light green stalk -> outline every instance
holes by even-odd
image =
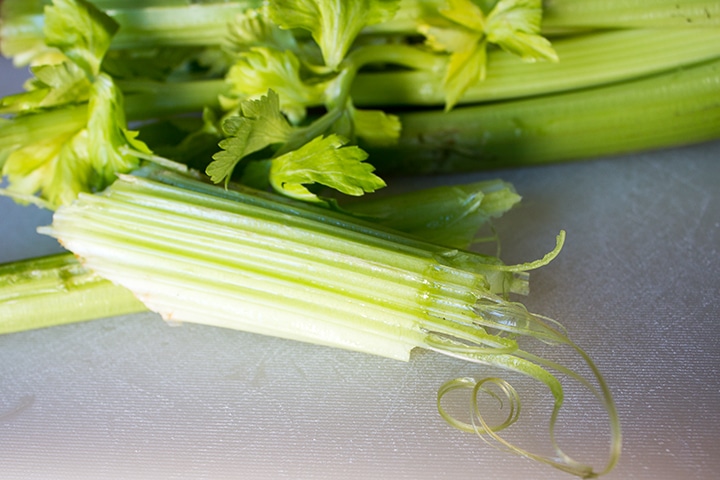
[[[127,290],[112,283],[87,270],[70,254],[59,254],[53,256],[17,262],[0,266],[0,334],[10,333],[145,311],[146,307]]]
[[[83,257],[92,271],[132,289],[152,309],[178,321],[228,322],[227,312],[247,311],[236,319],[238,327],[280,336],[300,335],[304,340],[328,341],[323,329],[347,347],[406,360],[411,344],[416,346],[423,333],[414,329],[420,321],[451,332],[452,326],[431,313],[443,309],[443,319],[454,318],[467,325],[474,314],[465,303],[476,297],[478,288],[490,295],[504,294],[517,283],[494,259],[437,246],[385,231],[373,231],[372,226],[333,215],[327,221],[324,214],[308,209],[290,216],[284,207],[267,209],[268,200],[244,199],[247,195],[198,185],[198,191],[187,190],[188,182],[173,176],[184,185],[183,189],[135,176],[122,178],[103,195],[84,196],[72,207],[58,209],[50,233],[58,237],[65,246]],[[171,290],[184,284],[199,289],[194,297],[207,299],[188,306],[208,309],[203,320],[187,314],[172,300]],[[123,249],[123,262],[105,262],[98,259],[117,248]],[[274,312],[287,310],[292,320],[276,320]],[[388,346],[398,331],[404,339],[393,347]],[[144,264],[145,273],[134,270]],[[359,336],[345,334],[357,329]],[[171,287],[157,290],[153,285]],[[299,279],[298,272],[309,272]]]
[[[562,28],[629,28],[633,27],[670,28],[720,27],[720,3],[710,0],[554,0],[545,2],[543,24],[547,29]]]
[[[69,253],[0,265],[0,334],[83,321],[147,310],[128,290],[91,273]],[[444,186],[422,191],[382,196],[382,211],[377,210],[378,202],[372,200],[366,206],[364,201],[354,204],[352,209],[363,212],[362,217],[372,222],[374,230],[382,229],[382,225],[426,239],[437,238],[439,244],[466,247],[472,243],[479,228],[491,218],[499,216],[516,204],[519,199],[512,186],[499,180],[458,186]],[[275,195],[253,192],[260,202],[263,197],[273,200],[263,205],[273,205],[292,215],[307,211],[306,206]],[[330,210],[310,210],[312,214],[340,220],[347,217]],[[406,207],[422,194],[426,201],[411,211]],[[361,225],[370,226],[367,222],[359,220],[353,224],[341,223],[356,230]],[[401,210],[405,213],[401,219],[393,213]],[[519,281],[515,289],[522,289],[523,282]],[[242,188],[232,184],[230,188]]]
[[[257,8],[262,2],[258,0],[243,0],[231,2],[194,2],[190,6],[186,1],[160,0],[126,2],[121,0],[94,0],[93,3],[106,12],[120,24],[121,28],[112,45],[112,49],[140,49],[164,46],[218,46],[223,42],[227,33],[227,22],[249,8]],[[555,0],[544,5],[543,27],[547,32],[597,28],[693,28],[720,25],[720,7],[717,2],[708,0],[636,0],[630,1],[580,0]],[[5,0],[2,5],[3,22],[0,26],[0,50],[4,56],[13,57],[17,65],[24,65],[47,49],[44,47],[42,7],[49,4],[50,0]],[[400,9],[391,21],[367,27],[363,34],[416,35],[419,19],[436,14],[438,7],[444,4],[446,0],[402,0]],[[481,5],[493,3],[480,0]]]
[[[715,27],[720,25],[720,5],[714,0],[554,0],[543,2],[543,34],[562,33],[592,29],[635,28],[690,28]],[[444,5],[447,0],[402,0],[400,8],[392,21],[369,27],[366,32],[390,34],[405,34],[416,30],[418,19],[435,13],[438,7]],[[495,4],[496,0],[475,0],[476,3],[488,9]]]
[[[485,80],[470,87],[458,103],[470,104],[549,94],[627,81],[699,63],[720,57],[720,29],[676,29],[672,30],[639,29],[601,32],[558,39],[552,43],[560,59],[557,63],[524,63],[502,51],[495,50],[489,53],[489,68]],[[419,71],[390,72],[384,71],[360,74],[352,87],[352,97],[359,106],[442,106],[445,99],[441,74]]]
[[[208,2],[189,5],[187,1],[173,1],[153,0],[146,2],[126,2],[121,0],[91,1],[122,26],[110,47],[115,50],[124,49],[150,49],[159,47],[198,46],[219,46],[225,39],[228,32],[228,23],[236,15],[250,8],[256,8],[261,4],[261,0],[245,0],[230,2]],[[44,45],[44,22],[43,7],[52,3],[48,0],[4,0],[1,10],[3,21],[0,25],[0,51],[4,56],[13,57],[16,65],[25,65],[40,57],[52,55],[52,50]]]
[[[705,141],[717,138],[720,127],[720,59],[695,66],[639,80],[587,90],[537,98],[458,108],[441,117],[435,112],[400,113],[403,131],[397,148],[370,151],[379,171],[452,172],[535,164],[610,155]]]

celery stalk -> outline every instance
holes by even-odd
[[[235,16],[250,8],[257,8],[262,2],[258,0],[243,0],[241,1],[212,3],[188,5],[187,3],[174,6],[159,7],[150,9],[144,6],[129,8],[119,5],[115,8],[109,8],[105,11],[122,26],[113,42],[113,49],[136,49],[151,46],[219,46],[224,41],[227,34],[229,20]]]
[[[664,28],[673,27],[716,26],[720,25],[720,2],[704,0],[556,0],[549,2],[545,2],[543,24],[547,28],[577,27],[600,28],[660,27]]]
[[[190,5],[185,1],[180,2],[156,0],[145,2],[126,2],[119,0],[91,1],[122,26],[113,42],[112,49],[146,49],[161,46],[219,46],[224,40],[229,20],[249,8],[256,8],[262,3],[256,0],[225,2],[201,2]],[[31,62],[34,56],[45,53],[43,28],[44,24],[43,7],[52,3],[50,1],[5,0],[0,11],[3,21],[0,25],[0,50],[4,56],[13,57],[16,65],[23,65]]]
[[[146,307],[127,290],[112,283],[92,273],[84,267],[70,254],[60,254],[38,259],[33,259],[0,266],[0,334],[53,326],[145,311]]]
[[[495,104],[460,107],[440,117],[436,112],[399,113],[403,126],[403,132],[397,147],[372,152],[384,162],[375,164],[381,170],[429,172],[474,170],[487,168],[535,164],[601,156],[705,141],[716,138],[720,129],[720,59],[651,77],[593,89]]]
[[[678,28],[716,26],[720,25],[720,5],[714,0],[554,0],[543,2],[543,31],[550,33],[589,29],[626,28]],[[445,4],[447,0],[401,0],[401,7],[393,19],[389,22],[372,26],[366,30],[375,33],[410,33],[417,27],[417,19]],[[473,0],[478,4],[485,7],[495,4],[495,0]]]
[[[351,210],[364,212],[360,215],[373,223],[358,219],[351,224],[344,220],[345,216],[329,210],[319,209],[274,195],[255,192],[245,198],[265,207],[282,210],[285,214],[311,217],[322,216],[346,228],[362,229],[379,233],[383,225],[427,239],[440,237],[444,240],[451,239],[459,246],[467,246],[472,243],[478,228],[492,217],[497,217],[515,205],[519,199],[512,186],[499,180],[465,185],[440,187],[416,192],[384,195],[381,202],[359,202],[351,205]],[[91,273],[79,263],[73,255],[68,253],[17,262],[0,266],[0,334],[40,328],[147,310],[128,290]],[[185,185],[182,175],[156,174],[166,181]],[[408,211],[407,204],[415,204],[418,196],[424,196],[427,201],[415,207],[413,212]],[[405,211],[404,219],[386,212]],[[524,289],[523,282],[517,281],[516,290]],[[384,211],[377,211],[378,203],[382,204]],[[231,186],[236,189],[243,189],[235,184]]]
[[[96,0],[92,2],[120,24],[121,28],[112,45],[112,49],[140,49],[161,46],[219,46],[227,32],[227,22],[237,14],[263,4],[258,0],[243,0],[228,2],[194,2],[190,6],[186,1],[156,0],[145,2],[125,2],[118,0]],[[543,28],[549,32],[596,28],[651,28],[716,26],[720,24],[720,7],[717,2],[706,0],[650,0],[646,1],[556,0],[544,6]],[[0,26],[0,49],[4,55],[14,57],[18,65],[26,64],[43,49],[43,6],[50,4],[50,0],[5,0],[2,5],[3,22]],[[398,11],[390,21],[365,28],[365,34],[414,35],[419,19],[431,14],[444,4],[446,0],[403,0]]]
[[[66,247],[83,257],[87,266],[102,276],[133,290],[151,309],[177,321],[197,321],[228,326],[228,321],[240,329],[327,344],[403,359],[423,340],[423,327],[450,333],[455,328],[448,318],[470,325],[474,314],[467,304],[477,298],[477,287],[493,298],[518,282],[493,259],[425,243],[387,231],[373,232],[360,223],[354,231],[333,220],[329,222],[309,211],[299,215],[257,204],[237,200],[245,195],[230,192],[211,197],[204,186],[199,193],[135,176],[121,178],[104,195],[84,196],[75,206],[57,210],[52,227],[44,232],[57,236]],[[186,311],[177,294],[189,299]],[[192,288],[196,293],[188,297],[180,292]],[[122,261],[114,252],[123,250]],[[309,272],[299,278],[297,272]]]
[[[557,39],[553,44],[561,60],[556,63],[523,63],[502,51],[496,50],[489,53],[487,78],[469,88],[458,104],[470,104],[549,94],[632,80],[715,59],[720,57],[720,29],[677,29],[673,30],[637,29],[630,30],[606,31]],[[445,102],[441,75],[425,71],[380,72],[360,73],[352,87],[352,96],[357,105],[386,106],[441,106]]]

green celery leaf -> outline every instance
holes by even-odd
[[[486,27],[485,15],[481,9],[475,4],[469,0],[448,0],[446,6],[439,8],[439,12],[444,17],[472,31],[479,32],[485,31]]]
[[[491,218],[499,217],[518,203],[521,199],[511,184],[497,180],[491,180],[459,185],[448,185],[393,195],[378,196],[374,195],[348,205],[345,210],[385,226],[411,234],[426,241],[462,249],[468,249],[478,240],[477,235],[480,228],[488,224]]]
[[[112,38],[118,29],[118,24],[110,17],[92,4],[84,0],[53,0],[53,5],[45,8],[45,22],[44,31],[47,45],[58,48],[72,61],[82,68],[88,77],[92,78],[100,72],[100,67],[104,56],[109,48]]]
[[[506,51],[528,61],[544,60],[557,61],[557,56],[549,41],[539,34],[542,15],[542,0],[500,0],[486,16],[480,8],[470,0],[448,0],[446,6],[438,9],[439,17],[428,19],[417,28],[426,38],[426,44],[433,49],[450,53],[444,80],[444,86],[446,97],[446,110],[451,109],[471,85],[485,79],[487,67],[487,44],[495,44]]]
[[[439,17],[430,19],[419,25],[418,29],[426,38],[426,44],[434,50],[452,52],[467,50],[472,44],[482,41],[485,34],[485,15],[479,7],[470,0],[448,0],[446,5],[438,9]]]
[[[218,144],[223,150],[213,155],[213,160],[207,168],[206,172],[214,183],[229,182],[236,165],[244,158],[269,146],[286,142],[294,130],[280,111],[280,103],[278,94],[270,89],[266,95],[256,100],[247,100],[242,103],[239,115],[228,117],[223,124],[223,129],[227,137]]]
[[[260,9],[250,9],[238,15],[228,23],[230,48],[237,52],[246,51],[253,47],[270,47],[281,51],[288,50],[294,51],[297,50],[297,44],[295,38],[291,32],[280,28],[269,18],[267,8]]]
[[[47,89],[33,89],[28,91],[6,96],[0,99],[0,114],[15,114],[35,109],[40,105],[47,94]]]
[[[332,134],[325,137],[318,136],[298,149],[273,159],[270,171],[270,182],[277,191],[293,198],[318,203],[325,203],[305,185],[318,184],[335,189],[347,195],[360,196],[367,192],[372,192],[386,185],[384,181],[373,173],[374,167],[370,164],[364,162],[369,155],[357,146],[345,146],[345,140],[338,135]]]
[[[90,82],[77,64],[70,62],[65,62],[55,65],[44,65],[32,67],[31,70],[39,86],[47,89],[47,94],[43,99],[39,106],[46,107],[60,105],[73,102],[79,102],[87,100],[90,88]]]
[[[398,117],[394,115],[386,113],[380,110],[365,110],[352,108],[351,113],[353,118],[354,130],[355,136],[359,138],[369,145],[378,147],[383,146],[387,146],[396,144],[399,138],[401,130],[401,123]]]
[[[88,105],[89,117],[87,128],[88,136],[88,144],[87,148],[90,161],[97,176],[93,186],[94,189],[101,189],[113,182],[117,173],[125,173],[139,166],[139,159],[123,147],[147,154],[151,153],[145,144],[137,139],[137,132],[127,130],[122,95],[119,89],[109,76],[100,73],[95,80]]]
[[[137,133],[127,130],[121,93],[110,77],[101,73],[95,79],[90,89],[85,122],[75,123],[52,129],[53,134],[27,144],[20,144],[5,157],[2,173],[8,180],[7,193],[20,199],[38,195],[47,207],[53,209],[72,202],[80,192],[91,192],[103,189],[115,180],[117,173],[125,173],[136,168],[140,162],[131,151],[150,153],[145,144],[136,138]],[[21,116],[9,121],[23,121],[44,115],[40,112]]]
[[[86,191],[92,172],[87,158],[86,143],[87,131],[69,131],[33,144],[21,147],[10,154],[3,168],[3,175],[7,177],[8,182],[7,193],[16,198],[28,197],[39,193],[40,197],[46,201],[48,208],[54,208],[71,203],[81,191]]]
[[[485,42],[471,44],[467,49],[459,51],[453,52],[450,57],[444,81],[444,85],[446,97],[446,101],[445,110],[451,110],[470,86],[485,79],[487,67],[487,51]]]
[[[469,0],[449,0],[445,6],[437,11],[443,17],[419,26],[419,30],[426,38],[426,44],[435,50],[450,52],[444,79],[445,103],[446,110],[450,110],[462,96],[469,87],[485,78],[487,57],[487,42],[485,34],[486,24],[486,17],[480,8]]]
[[[88,100],[91,83],[81,68],[72,62],[66,60],[58,64],[39,65],[29,68],[35,77],[27,81],[25,87],[27,91],[0,99],[0,113],[24,113],[40,108],[54,107],[72,103],[79,103]]]
[[[273,21],[285,29],[298,28],[308,30],[321,49],[325,63],[330,69],[335,70],[344,58],[358,34],[366,26],[384,22],[391,19],[399,7],[399,0],[277,0],[270,2],[270,15]]]
[[[540,35],[542,16],[542,0],[501,0],[488,16],[486,29],[489,42],[496,44],[508,52],[518,56],[527,61],[547,60],[552,61],[558,61],[558,57],[548,40]]]
[[[294,123],[300,122],[305,116],[307,106],[321,104],[324,96],[325,85],[323,83],[311,84],[304,83],[301,76],[301,64],[297,56],[290,50],[281,51],[276,49],[264,47],[253,47],[249,51],[241,53],[237,62],[230,70],[226,78],[232,86],[234,92],[242,97],[256,98],[265,94],[269,89],[278,93],[280,98],[280,109]]]

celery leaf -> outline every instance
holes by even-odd
[[[104,188],[115,180],[117,173],[125,173],[131,171],[139,165],[139,159],[126,149],[127,148],[147,154],[151,153],[148,147],[142,142],[137,139],[137,132],[131,131],[127,129],[122,95],[119,89],[109,76],[100,73],[93,84],[88,107],[89,116],[87,127],[88,144],[87,151],[92,168],[97,178],[94,183],[93,188],[98,189]]]
[[[488,16],[486,29],[489,42],[496,44],[508,52],[518,56],[527,61],[547,60],[552,61],[558,61],[558,56],[547,39],[540,35],[542,16],[542,0],[501,0]]]
[[[82,68],[88,77],[92,78],[100,72],[100,68],[103,58],[109,47],[112,39],[119,27],[116,21],[90,3],[84,0],[53,0],[53,5],[45,8],[45,20],[44,31],[47,45],[58,48],[72,61]]]
[[[238,60],[231,68],[226,78],[232,86],[234,92],[243,97],[256,98],[266,93],[269,89],[279,93],[281,110],[293,123],[297,123],[305,117],[306,107],[310,105],[317,105],[322,103],[324,88],[324,83],[306,84],[301,77],[301,64],[296,55],[290,50],[281,51],[276,49],[265,47],[253,47],[249,51],[241,53]]]
[[[354,135],[369,145],[380,147],[381,146],[388,146],[396,144],[399,138],[401,130],[401,123],[398,117],[394,115],[386,113],[380,110],[371,110],[357,109],[353,107],[351,112],[353,123]]]
[[[77,64],[70,62],[65,62],[55,65],[43,65],[30,68],[34,76],[35,87],[43,89],[47,92],[38,106],[45,107],[59,105],[87,100],[90,88],[90,82]]]
[[[84,125],[69,124],[66,128],[57,129],[55,134],[34,142],[19,146],[5,157],[2,174],[8,178],[8,193],[20,198],[38,194],[50,209],[71,203],[80,192],[91,192],[101,190],[114,181],[117,173],[125,173],[136,168],[140,161],[131,151],[149,153],[147,146],[136,138],[137,133],[127,129],[121,93],[110,77],[100,73],[91,85],[87,107],[87,119]],[[31,114],[11,120],[20,122],[39,114]]]
[[[425,35],[427,45],[435,50],[450,52],[444,80],[444,85],[446,96],[446,109],[451,109],[470,86],[485,79],[487,70],[487,49],[489,44],[493,44],[512,54],[519,56],[524,61],[548,60],[557,61],[557,56],[549,41],[540,35],[540,25],[542,17],[542,0],[500,0],[487,16],[472,0],[448,0],[446,6],[438,9],[439,18],[430,19],[419,26],[419,31]]]
[[[325,137],[318,136],[300,148],[273,159],[270,171],[270,182],[277,191],[294,198],[317,203],[325,203],[305,185],[318,184],[330,187],[348,195],[359,196],[367,192],[372,192],[385,186],[385,182],[373,173],[374,167],[370,164],[364,162],[368,154],[356,146],[345,146],[345,140],[337,135],[331,134]]]
[[[366,26],[384,22],[391,19],[399,7],[399,0],[277,0],[270,2],[270,15],[273,21],[285,29],[299,28],[309,31],[321,49],[325,63],[330,69],[335,70],[344,58],[358,34]]]
[[[238,15],[228,23],[230,47],[236,51],[246,51],[253,47],[270,47],[281,51],[286,50],[296,51],[297,45],[294,35],[289,31],[281,29],[270,19],[266,8],[261,9],[250,9]]]
[[[3,175],[7,177],[8,183],[7,191],[10,196],[17,198],[28,197],[38,193],[47,203],[48,209],[71,203],[81,191],[87,191],[87,185],[91,176],[91,171],[84,155],[77,155],[78,149],[82,153],[86,143],[86,130],[79,131],[69,131],[33,144],[20,147],[9,155],[3,167]]]
[[[208,165],[206,172],[214,183],[229,182],[236,165],[244,158],[269,146],[286,142],[294,130],[280,111],[280,103],[278,94],[270,89],[266,95],[256,100],[247,100],[242,103],[239,114],[227,118],[223,123],[223,129],[227,137],[218,144],[223,150],[213,155],[213,161]]]

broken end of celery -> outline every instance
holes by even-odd
[[[0,266],[0,334],[11,333],[146,311],[146,307],[127,290],[95,275],[86,269],[70,254],[58,254],[41,258],[26,260]]]

